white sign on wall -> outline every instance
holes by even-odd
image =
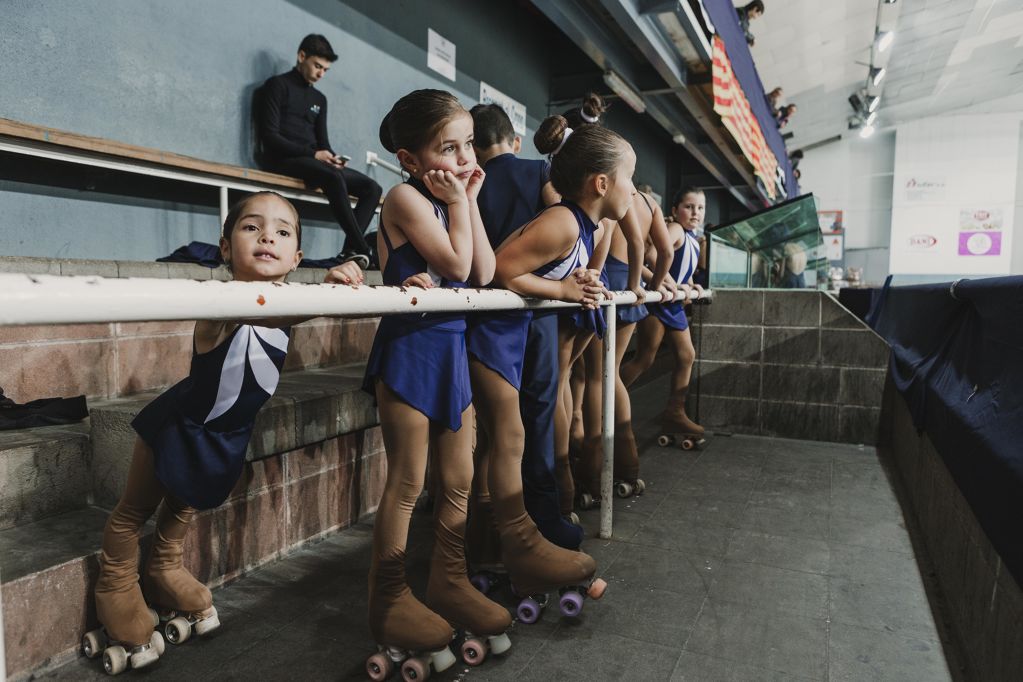
[[[526,135],[526,107],[522,104],[501,92],[491,85],[481,81],[479,100],[481,104],[496,104],[502,107],[509,117],[515,132],[519,135]]]
[[[456,45],[443,37],[433,30],[428,28],[428,51],[427,66],[452,81],[456,80]]]
[[[889,270],[893,274],[932,275],[1002,275],[1010,273],[1012,232],[1017,170],[1020,126],[1018,117],[1002,115],[970,115],[923,119],[899,128],[896,135],[896,146]]]

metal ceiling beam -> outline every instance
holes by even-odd
[[[613,70],[632,86],[637,82],[639,67],[629,52],[623,48],[599,21],[575,0],[534,0],[534,5],[542,12],[566,35],[603,71]],[[683,146],[689,154],[709,172],[742,204],[753,211],[761,208],[727,177],[723,171],[686,133],[687,126],[675,117],[678,115],[652,97],[645,98],[646,110],[656,122],[672,136],[682,133],[686,140]],[[672,82],[667,83],[672,88],[680,88],[685,91],[685,96],[690,97],[686,89],[684,65],[675,60],[673,67],[669,67]],[[749,190],[759,196],[755,182],[746,169],[739,165],[739,171],[749,184]],[[697,118],[701,129],[713,140],[721,134],[712,126],[708,126]],[[667,55],[677,54],[672,46],[662,39],[661,50],[670,50]],[[731,150],[726,148],[725,162],[736,165],[730,158]],[[657,58],[658,62],[665,66],[665,59]]]
[[[675,47],[658,28],[654,18],[643,14],[637,4],[637,0],[600,0],[600,4],[607,10],[670,87],[676,89],[675,95],[728,162],[736,169],[754,194],[766,203],[768,198],[757,186],[756,178],[747,166],[746,160],[735,154],[730,143],[710,115],[705,103],[696,97],[687,87],[684,65],[679,63],[679,54]],[[751,209],[755,207],[744,201]],[[691,28],[685,28],[688,34]]]

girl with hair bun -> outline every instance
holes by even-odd
[[[667,338],[675,359],[675,365],[671,377],[670,395],[661,418],[662,434],[671,439],[678,435],[684,447],[700,445],[705,430],[686,416],[685,406],[695,354],[683,301],[648,305],[649,316],[639,324],[636,356],[621,366],[621,379],[625,387],[629,386],[644,372],[651,367],[662,342]],[[668,226],[674,252],[669,261],[671,265],[668,274],[677,287],[687,292],[692,288],[701,293],[703,287],[693,283],[693,275],[700,257],[700,244],[695,234],[703,225],[705,212],[705,196],[702,189],[688,186],[679,190],[674,197],[673,210],[674,216]],[[651,259],[662,257],[651,253]]]
[[[590,92],[585,95],[581,105],[567,111],[562,114],[570,128],[577,129],[584,125],[600,125],[602,117],[608,106],[600,95]]]
[[[471,400],[465,340],[465,314],[416,315],[387,315],[381,320],[367,366],[364,389],[376,395],[388,465],[386,482],[377,512],[369,584],[369,625],[380,651],[366,661],[371,679],[384,679],[399,663],[409,679],[445,669],[455,662],[448,646],[453,638],[452,624],[464,633],[463,657],[477,663],[488,649],[500,654],[511,646],[505,632],[512,623],[508,611],[475,589],[467,579],[464,546],[466,507],[473,474],[471,428],[466,428]],[[459,287],[489,284],[494,272],[494,256],[480,218],[476,199],[484,178],[473,149],[473,119],[452,94],[437,90],[417,90],[399,99],[381,123],[380,139],[410,177],[390,190],[382,206],[378,242],[384,284]],[[405,577],[405,553],[411,512],[423,487],[428,451],[433,453],[434,483],[438,486],[434,516],[435,541],[424,605],[412,594]]]

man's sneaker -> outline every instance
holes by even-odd
[[[338,258],[343,262],[354,262],[363,270],[369,269],[370,263],[370,258],[365,254],[353,252],[343,252],[338,255]]]

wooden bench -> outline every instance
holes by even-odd
[[[183,155],[6,119],[0,118],[0,151],[26,155],[68,163],[102,168],[219,188],[220,220],[222,224],[226,218],[229,206],[228,191],[233,190],[249,192],[271,189],[290,199],[323,204],[329,203],[321,191],[307,189],[303,181],[294,177],[199,159]]]

